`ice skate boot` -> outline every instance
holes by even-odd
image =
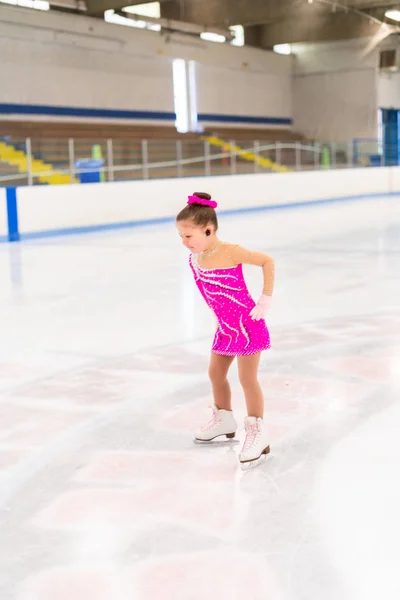
[[[270,448],[263,420],[261,418],[251,417],[245,417],[245,425],[246,437],[239,459],[241,464],[242,470],[247,470],[258,465],[265,460],[266,456],[270,453]]]
[[[225,436],[229,439],[233,439],[235,436],[237,428],[237,424],[231,411],[223,410],[213,406],[211,408],[213,412],[212,419],[202,427],[196,431],[194,441],[197,442],[209,442],[221,436]]]

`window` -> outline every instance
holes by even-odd
[[[175,125],[178,132],[183,133],[188,132],[189,128],[188,102],[187,95],[186,63],[184,59],[175,59],[173,62],[173,79],[174,101],[174,106],[176,117]]]
[[[189,83],[189,92],[190,114],[190,125],[191,131],[198,131],[198,123],[197,100],[196,75],[196,62],[191,60],[188,65]]]

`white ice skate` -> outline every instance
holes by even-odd
[[[239,459],[241,464],[242,470],[247,470],[259,464],[264,461],[266,457],[270,452],[270,448],[264,424],[262,418],[250,417],[245,417],[245,424],[246,438]]]
[[[235,436],[237,428],[237,424],[232,413],[234,412],[216,408],[215,406],[211,406],[213,413],[212,419],[205,425],[196,431],[194,442],[209,442],[221,436],[225,436],[229,439],[233,439]]]

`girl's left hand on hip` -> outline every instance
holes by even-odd
[[[250,311],[250,316],[253,320],[257,320],[263,319],[270,308],[273,297],[262,294],[257,303],[255,307]]]

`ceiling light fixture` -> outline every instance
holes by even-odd
[[[50,2],[43,0],[0,0],[0,4],[6,4],[28,8],[39,10],[46,11],[50,10]]]
[[[291,53],[291,44],[286,43],[284,44],[273,45],[273,51],[276,53],[286,55],[290,55]]]
[[[219,43],[223,43],[227,42],[225,36],[217,34],[210,32],[204,32],[200,34],[200,38],[205,41],[207,41]]]
[[[395,21],[400,22],[400,10],[387,10],[385,13],[385,17]]]

